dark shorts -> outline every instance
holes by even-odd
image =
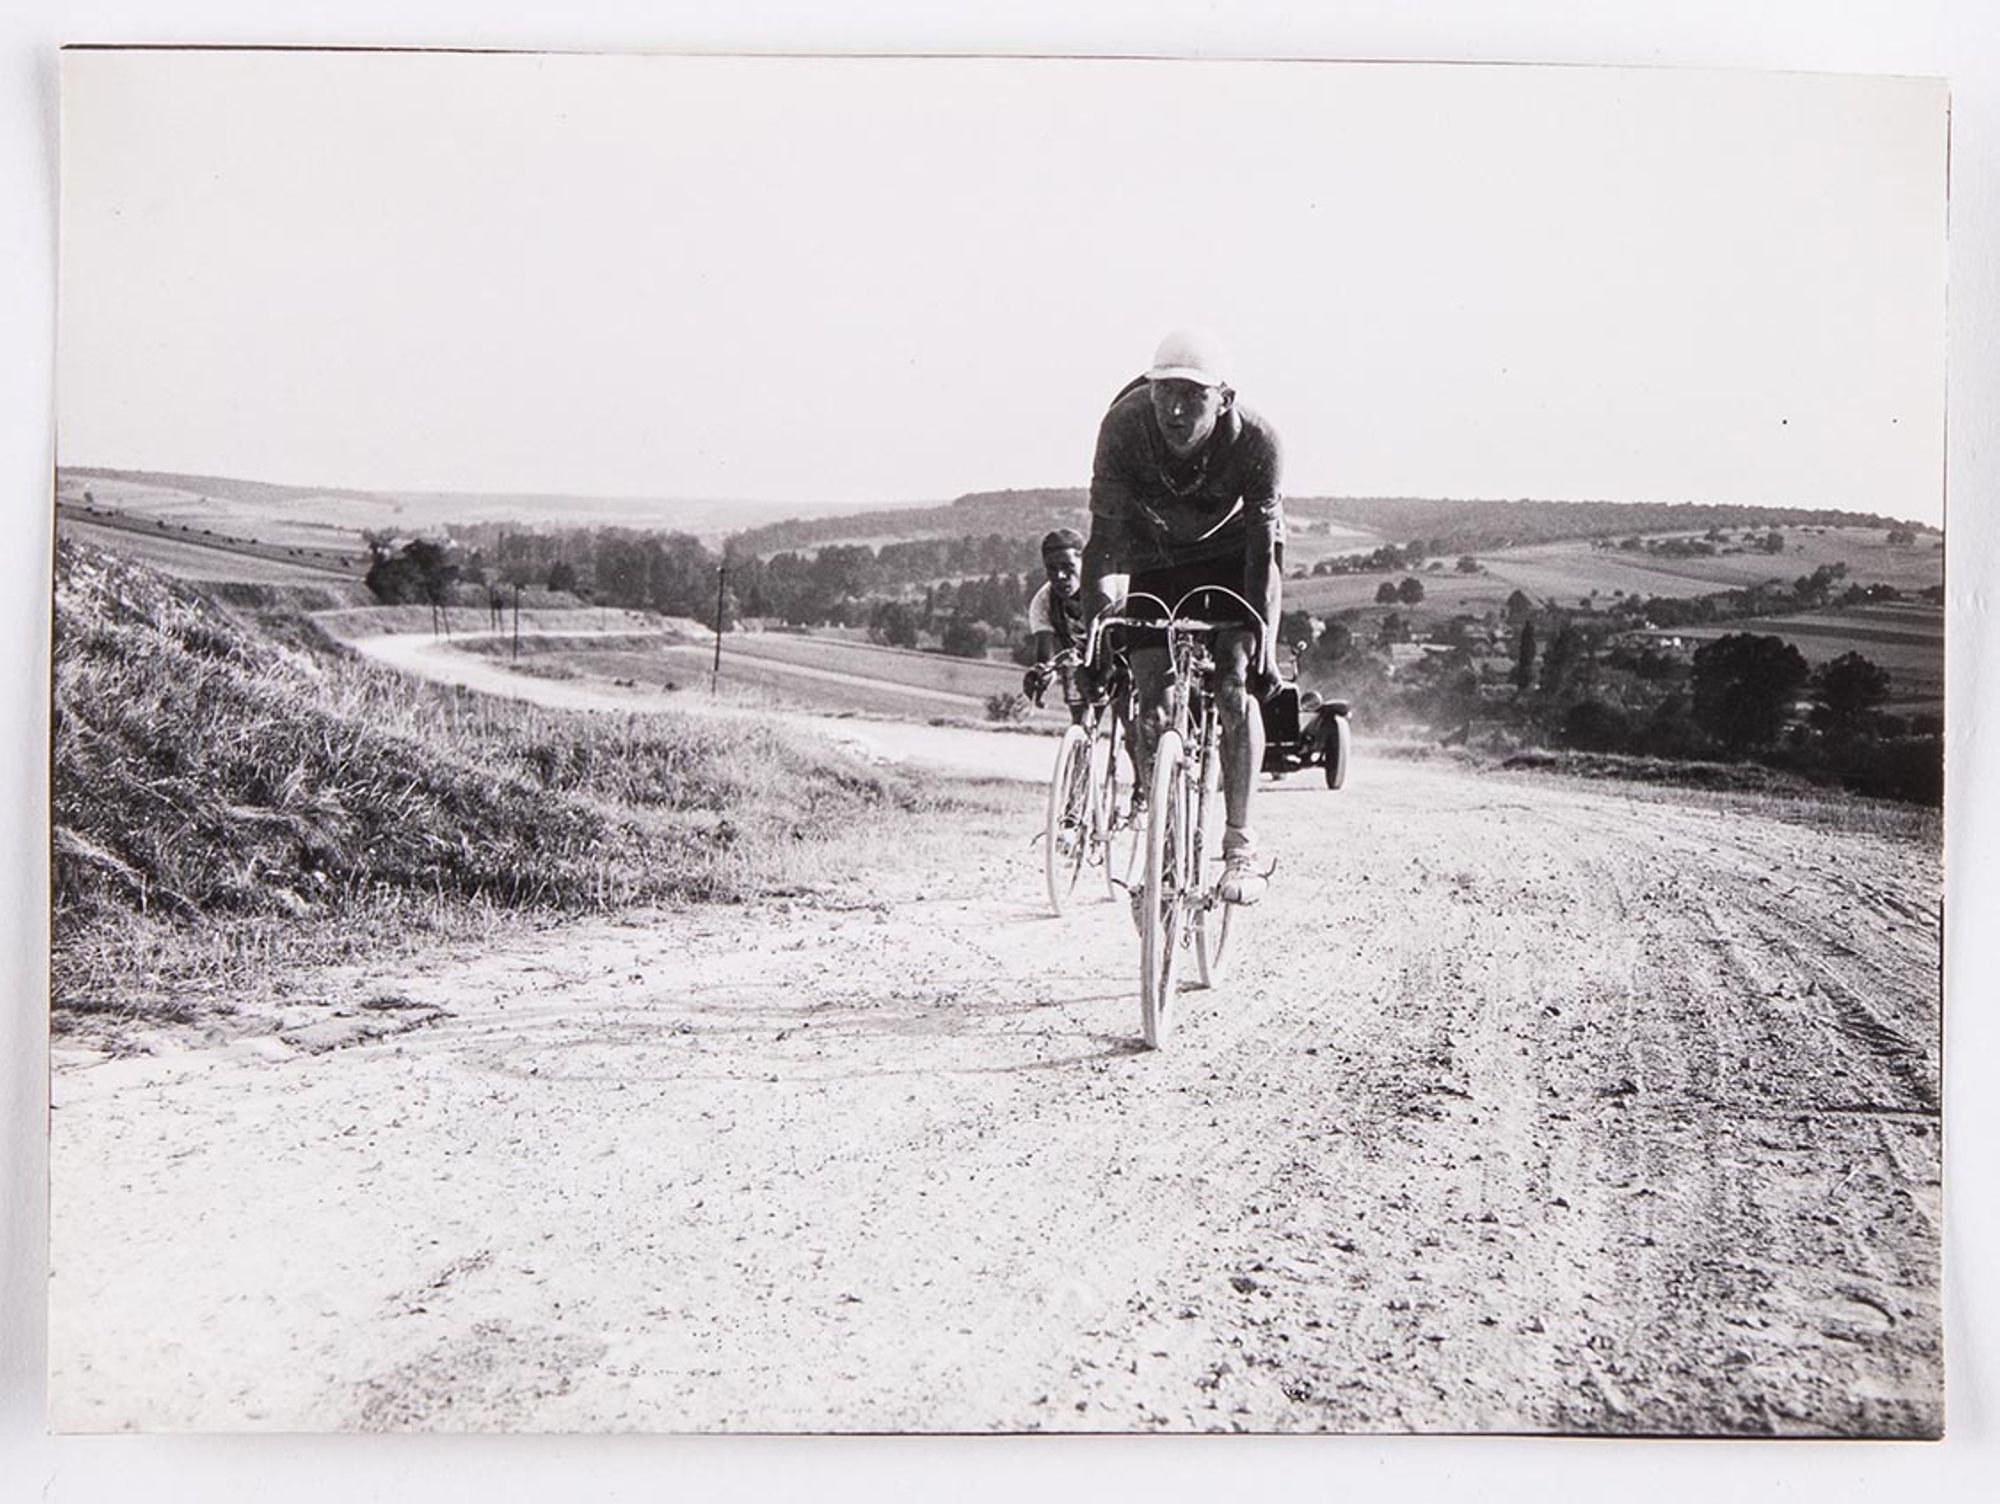
[[[1222,587],[1248,599],[1245,564],[1241,557],[1204,561],[1133,573],[1129,578],[1128,594],[1146,593],[1159,597],[1172,609],[1190,593],[1206,586]],[[1182,613],[1210,620],[1250,622],[1251,618],[1242,604],[1226,595],[1211,592],[1197,595],[1182,607]]]

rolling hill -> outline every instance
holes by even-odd
[[[1888,517],[1811,508],[1716,504],[1309,496],[1285,498],[1286,513],[1293,522],[1343,530],[1359,548],[1376,539],[1429,541],[1437,554],[1499,549],[1582,538],[1704,531],[1710,528],[1840,526],[1885,529],[1910,525]],[[1083,487],[971,492],[943,505],[859,511],[821,517],[793,519],[740,531],[732,541],[738,550],[761,554],[808,549],[831,543],[869,543],[924,537],[997,533],[1029,540],[1056,526],[1087,526],[1089,492]]]
[[[323,540],[334,534],[351,547],[363,530],[388,529],[408,533],[441,531],[450,524],[489,521],[538,526],[617,526],[678,531],[715,539],[745,526],[858,509],[855,503],[793,503],[681,497],[612,497],[557,493],[487,493],[380,490],[292,485],[222,476],[64,465],[57,472],[58,497],[79,503],[87,488],[97,503],[144,516],[181,520],[190,513],[268,541],[301,542],[301,534]]]

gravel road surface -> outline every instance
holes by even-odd
[[[59,1055],[53,1083],[52,1419],[60,1429],[1421,1430],[1932,1435],[1941,1425],[1937,847],[1856,815],[1372,758],[1363,746],[1341,794],[1306,773],[1267,790],[1260,824],[1281,865],[1222,986],[1183,994],[1184,1026],[1162,1053],[1138,1050],[1137,941],[1124,907],[1098,898],[1050,918],[1041,894],[1035,789],[868,872],[835,904],[780,901],[525,929],[398,969],[328,977],[325,1013],[274,1034],[123,1058]],[[940,764],[1040,779],[1053,742],[964,731],[948,753],[917,727],[909,749]]]

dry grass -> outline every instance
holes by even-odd
[[[729,901],[767,890],[799,888],[822,865],[814,851],[858,825],[937,806],[938,798],[916,779],[872,771],[840,752],[751,724],[659,715],[574,715],[413,682],[355,659],[299,623],[279,641],[192,589],[98,551],[64,542],[57,559],[52,867],[57,1008],[117,1013],[150,998],[168,1015],[176,989],[247,966],[269,972],[281,957],[327,959],[379,948],[397,936],[449,931],[508,910],[575,911],[644,902]]]

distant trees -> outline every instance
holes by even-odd
[[[1595,699],[1583,699],[1570,706],[1564,715],[1561,725],[1561,738],[1565,745],[1584,751],[1611,752],[1624,750],[1631,739],[1631,720],[1621,708]]]
[[[503,523],[456,526],[453,534],[504,579],[523,569],[527,579],[547,579],[551,589],[590,593],[601,603],[711,620],[716,606],[718,565],[726,569],[725,622],[747,615],[804,626],[868,624],[877,601],[907,599],[922,633],[936,632],[955,615],[986,623],[990,635],[1012,631],[1041,573],[1037,567],[1030,578],[1009,566],[1034,558],[1033,543],[999,533],[908,539],[881,545],[830,542],[809,552],[786,551],[764,558],[731,539],[721,555],[688,534],[618,528],[530,530]]]
[[[1826,605],[1833,592],[1833,587],[1848,575],[1848,566],[1843,562],[1816,567],[1810,575],[1801,577],[1794,582],[1793,593],[1799,604],[1806,606]]]
[[[1328,669],[1336,667],[1353,651],[1354,638],[1351,626],[1338,618],[1328,618],[1322,622],[1318,635],[1307,652],[1306,659],[1309,664]]]
[[[988,629],[983,623],[962,618],[955,618],[947,623],[942,634],[941,650],[948,655],[969,658],[984,658],[989,639]]]
[[[1543,652],[1539,677],[1539,687],[1543,696],[1551,700],[1561,700],[1569,694],[1582,656],[1583,643],[1575,628],[1566,618],[1558,623]]]
[[[1770,745],[1784,729],[1798,693],[1807,681],[1811,670],[1798,650],[1776,636],[1733,632],[1696,650],[1691,667],[1692,713],[1696,722],[1733,753]]]
[[[1366,553],[1339,555],[1317,561],[1310,571],[1313,576],[1349,574],[1354,573],[1365,574],[1418,568],[1427,556],[1423,540],[1415,540],[1407,547],[1391,544],[1382,545]]]
[[[1513,678],[1513,684],[1517,691],[1524,694],[1533,688],[1537,646],[1536,630],[1532,619],[1523,623],[1520,635]]]
[[[1399,600],[1398,589],[1394,582],[1385,580],[1379,585],[1375,594],[1375,601],[1379,604],[1395,604]]]
[[[1425,596],[1425,587],[1422,581],[1414,576],[1406,576],[1395,588],[1395,599],[1406,605],[1414,605],[1422,602]]]
[[[1460,556],[1456,564],[1457,573],[1476,574],[1481,571],[1481,567],[1476,557],[1468,554]]]
[[[1810,574],[1798,577],[1788,586],[1774,579],[1744,588],[1690,596],[1642,597],[1634,592],[1612,603],[1612,614],[1641,619],[1657,627],[1677,627],[1815,609],[1834,604],[1845,605],[1900,598],[1901,592],[1885,584],[1841,586],[1850,573],[1844,561],[1816,567]]]
[[[869,624],[869,635],[873,640],[897,647],[916,648],[919,640],[919,623],[916,613],[908,603],[895,600],[877,602],[871,613]]]
[[[1713,553],[1723,530],[1801,530],[1830,526],[1904,530],[1896,518],[1812,509],[1679,503],[1618,503],[1402,498],[1293,498],[1286,509],[1301,532],[1337,521],[1340,527],[1408,543],[1385,543],[1371,551],[1317,561],[1313,575],[1410,571],[1429,558],[1446,560],[1559,539],[1618,539],[1617,547],[1638,553],[1647,535],[1676,535]],[[1084,487],[972,493],[943,506],[908,508],[785,521],[737,534],[734,543],[741,552],[765,557],[889,535],[911,540],[906,546],[919,552],[959,538],[997,536],[1010,551],[927,571],[914,568],[902,581],[1018,568],[1025,552],[1031,564],[1033,541],[1053,526],[1082,526],[1089,507]]]
[[[1850,651],[1822,666],[1812,675],[1813,708],[1809,716],[1813,725],[1837,737],[1850,737],[1869,730],[1892,684],[1889,673],[1859,653]]]
[[[1888,546],[1895,547],[1900,546],[1905,547],[1914,546],[1917,540],[1915,531],[1904,528],[1892,528],[1886,533],[1885,541]]]
[[[363,582],[382,604],[430,604],[435,608],[446,604],[451,586],[460,576],[460,567],[452,557],[448,543],[424,538],[409,539],[398,548],[391,534],[376,532],[364,534],[373,560]]]

